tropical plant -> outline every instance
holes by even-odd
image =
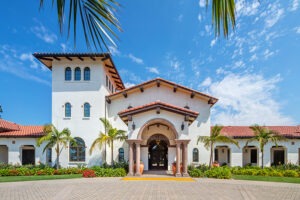
[[[218,142],[225,143],[235,144],[238,148],[239,147],[238,142],[230,137],[222,135],[221,136],[221,131],[223,127],[218,125],[216,125],[212,127],[210,136],[198,136],[197,143],[197,144],[200,142],[204,143],[204,146],[206,149],[210,149],[210,156],[209,167],[213,166],[212,165],[214,144]]]
[[[248,146],[248,144],[254,141],[258,141],[260,148],[260,152],[262,153],[261,162],[262,166],[261,166],[263,169],[264,165],[263,161],[264,159],[264,147],[267,143],[271,141],[271,142],[275,143],[276,147],[278,146],[278,141],[282,141],[286,139],[277,132],[261,126],[257,125],[254,125],[249,128],[254,132],[254,136],[252,138],[248,139],[245,146]]]
[[[69,142],[70,143],[73,145],[76,145],[76,143],[75,139],[71,137],[71,133],[69,129],[67,128],[63,129],[61,132],[57,130],[57,129],[54,125],[50,124],[49,125],[45,125],[43,130],[46,135],[40,138],[37,142],[37,146],[39,147],[42,143],[47,142],[43,150],[43,154],[48,148],[51,148],[55,146],[56,158],[57,156],[56,163],[56,168],[59,169],[59,157],[62,150],[62,149],[67,147]]]
[[[52,0],[52,5],[56,4],[58,22],[61,34],[63,33],[65,23],[67,26],[67,35],[70,36],[70,32],[73,32],[74,44],[76,47],[77,27],[78,20],[82,28],[87,47],[90,48],[92,44],[96,49],[100,48],[103,52],[103,46],[107,50],[109,50],[108,43],[115,45],[114,39],[119,39],[115,31],[116,30],[122,31],[119,21],[115,16],[116,10],[120,5],[114,0],[72,0],[68,1],[60,0]],[[236,23],[235,18],[235,0],[211,0],[212,10],[212,23],[215,28],[215,36],[219,36],[222,28],[225,37],[228,37],[230,24],[234,30]],[[44,5],[45,0],[40,0],[40,7],[41,9]],[[208,7],[210,1],[206,0],[206,7]]]
[[[56,3],[58,22],[61,34],[63,30],[65,24],[67,24],[68,36],[69,38],[71,30],[73,32],[74,44],[76,46],[77,27],[78,20],[83,30],[83,32],[88,49],[91,47],[91,43],[96,49],[100,48],[103,52],[103,45],[108,51],[108,46],[107,42],[109,42],[115,46],[114,40],[110,37],[112,36],[117,39],[118,38],[113,28],[121,31],[121,28],[117,19],[114,14],[119,5],[115,0],[72,0],[68,1],[62,0],[52,0],[52,6]],[[40,0],[40,9],[44,6],[44,0]]]
[[[224,37],[228,37],[229,31],[229,24],[231,23],[232,28],[234,29],[236,24],[235,18],[235,0],[211,0],[212,2],[212,23],[215,28],[215,36],[220,36],[221,27],[222,25],[223,33]],[[206,0],[206,7],[208,7],[209,1],[210,0]]]
[[[114,162],[113,155],[114,141],[116,140],[123,141],[128,137],[125,135],[126,131],[122,130],[118,130],[117,128],[113,128],[109,121],[105,118],[100,118],[100,120],[102,123],[105,129],[105,132],[100,132],[99,137],[95,139],[90,148],[89,152],[91,155],[93,151],[98,144],[100,150],[102,146],[107,143],[110,148],[111,146],[111,164],[115,163]]]

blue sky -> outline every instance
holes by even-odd
[[[300,47],[300,0],[275,0],[269,1],[237,0],[237,26],[235,31],[230,33],[228,40],[221,38],[216,39],[211,24],[211,15],[210,10],[206,11],[205,0],[191,1],[179,1],[163,0],[145,1],[131,0],[120,2],[122,5],[117,14],[124,32],[118,33],[120,39],[117,43],[118,47],[110,46],[115,63],[125,84],[129,86],[157,77],[161,77],[210,94],[220,99],[212,111],[212,123],[227,125],[250,125],[257,123],[264,125],[293,125],[300,124],[300,100],[299,85],[300,69],[299,65]],[[73,45],[72,40],[66,40],[66,34],[60,36],[55,11],[48,5],[40,11],[37,1],[30,0],[26,1],[10,2],[4,1],[1,12],[0,63],[0,104],[4,110],[2,118],[22,124],[43,124],[51,122],[51,72],[30,55],[34,52],[88,52],[83,39],[78,39],[76,50]]]

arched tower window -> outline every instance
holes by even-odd
[[[65,103],[65,117],[71,117],[71,104],[69,103]]]
[[[81,71],[80,67],[76,67],[75,70],[75,81],[80,81],[81,79]]]
[[[90,117],[90,104],[88,103],[84,103],[84,117]]]
[[[69,160],[71,161],[75,161],[84,162],[85,160],[85,143],[83,139],[78,137],[75,137],[76,144],[71,144],[70,142],[69,155]]]
[[[67,81],[71,81],[72,77],[72,71],[70,67],[67,67],[65,70],[65,80]]]
[[[118,152],[119,150],[119,162],[124,162],[125,161],[124,156],[124,148],[119,148]]]
[[[90,68],[89,67],[85,67],[84,70],[84,79],[85,81],[89,81],[90,79]]]
[[[199,162],[199,152],[197,148],[194,148],[193,151],[193,162]]]

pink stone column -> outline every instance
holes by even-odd
[[[177,177],[181,176],[180,167],[180,147],[181,143],[177,142],[176,145],[176,172],[175,176]]]
[[[140,169],[140,143],[138,142],[134,143],[136,144],[136,171],[135,176],[141,176]]]
[[[129,144],[129,171],[128,176],[133,176],[134,172],[133,174],[133,143],[132,142],[128,142]]]
[[[185,141],[183,144],[183,153],[182,151],[183,155],[183,176],[189,176],[187,168],[188,162],[188,158],[187,160],[188,154],[187,144]]]

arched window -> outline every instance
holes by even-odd
[[[72,161],[77,161],[84,162],[85,160],[85,143],[83,139],[78,137],[75,137],[76,144],[71,144],[70,142],[69,155],[69,160]]]
[[[85,67],[84,70],[84,80],[86,81],[90,80],[90,68],[89,67]]]
[[[78,67],[76,67],[75,70],[75,81],[80,81],[81,79],[81,69]]]
[[[71,104],[69,103],[65,103],[65,117],[71,117]]]
[[[194,148],[193,151],[193,162],[199,162],[199,152],[197,148]]]
[[[65,70],[65,80],[67,81],[71,81],[72,77],[72,72],[70,67],[67,67]]]
[[[84,103],[84,117],[90,117],[90,104],[88,103]]]
[[[123,148],[119,148],[119,162],[124,162],[125,158],[124,160],[124,149]]]

